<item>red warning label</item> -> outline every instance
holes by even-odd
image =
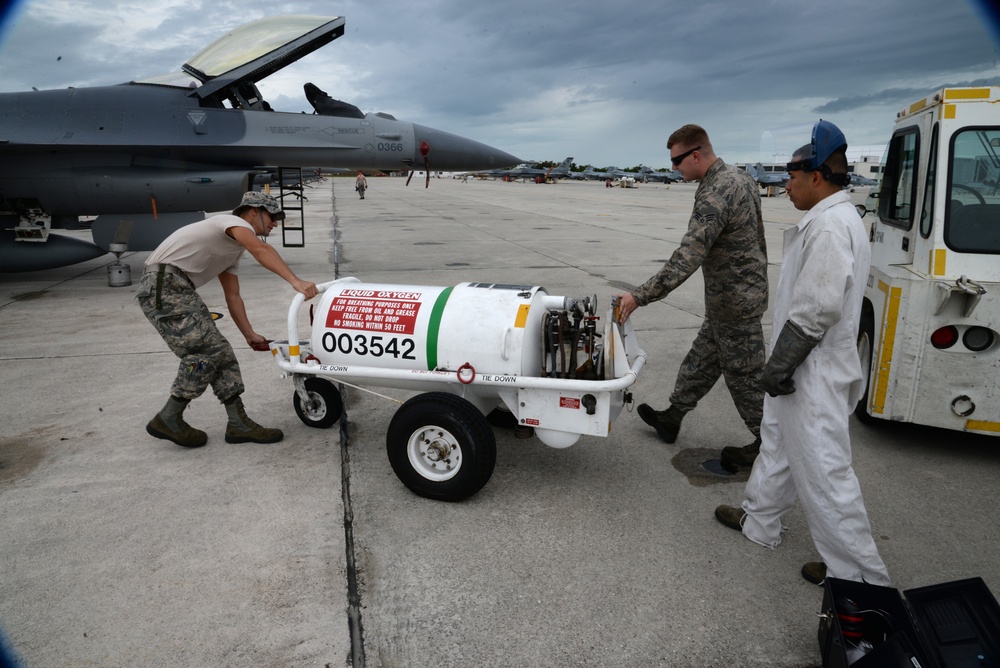
[[[420,293],[405,293],[406,299],[374,296],[354,296],[347,293],[360,291],[346,291],[332,300],[326,320],[326,327],[336,329],[350,329],[413,335],[418,312],[421,305],[419,301]]]
[[[580,398],[560,397],[559,404],[560,408],[580,409]]]

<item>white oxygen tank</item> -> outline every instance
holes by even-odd
[[[541,367],[541,324],[545,309],[563,305],[564,297],[549,297],[542,287],[485,283],[463,283],[450,287],[377,284],[344,281],[326,290],[314,314],[311,344],[312,353],[324,364],[344,364],[386,368],[422,370],[456,370],[468,364],[476,374],[505,374],[539,376]]]

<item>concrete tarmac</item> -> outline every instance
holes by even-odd
[[[415,496],[395,477],[385,455],[385,432],[395,410],[412,392],[377,389],[389,399],[346,387],[344,429],[309,429],[294,415],[291,381],[282,379],[269,354],[249,350],[232,322],[217,283],[200,290],[241,360],[250,417],[286,432],[278,445],[226,444],[224,411],[210,393],[192,403],[185,417],[210,435],[207,447],[190,451],[146,435],[144,425],[165,401],[178,363],[133,301],[146,253],[126,253],[134,284],[109,288],[106,258],[47,272],[0,275],[0,537],[0,626],[26,666],[512,666],[818,666],[817,618],[823,591],[799,577],[801,564],[818,558],[799,508],[786,515],[783,545],[771,551],[716,523],[712,512],[719,503],[739,504],[746,476],[711,475],[699,465],[726,446],[750,441],[722,382],[685,420],[678,442],[667,446],[632,412],[622,412],[608,438],[585,437],[568,449],[552,449],[497,428],[497,466],[490,483],[461,504],[436,502]],[[596,293],[604,310],[611,296],[646,281],[672,253],[686,228],[696,186],[681,184],[608,189],[600,182],[547,185],[433,179],[428,189],[416,178],[373,178],[362,202],[349,179],[328,179],[307,190],[305,248],[281,248],[279,229],[270,238],[299,276],[319,282],[352,275],[366,282],[449,286],[466,280],[541,285],[551,294],[581,297]],[[879,550],[897,587],[902,590],[979,575],[1000,592],[999,520],[993,511],[1000,465],[997,439],[905,425],[865,426],[851,419],[854,458]],[[636,402],[665,407],[679,365],[704,317],[700,272],[667,298],[632,316],[648,361],[632,391]],[[270,338],[284,339],[292,288],[246,256],[239,278],[253,327]],[[780,266],[782,232],[801,217],[785,198],[764,198],[772,295]]]

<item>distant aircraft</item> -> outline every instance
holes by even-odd
[[[595,173],[592,166],[588,166],[581,172],[573,172],[569,175],[571,179],[580,180],[588,180],[596,178]]]
[[[856,173],[850,173],[850,179],[849,186],[853,187],[858,186],[871,186],[876,185],[879,181],[865,177],[864,177]]]
[[[532,164],[526,163],[520,164],[509,170],[494,170],[488,175],[492,176],[505,177],[511,179],[533,179],[542,182],[549,178],[559,179],[569,177],[570,174],[573,157],[567,157],[563,162],[558,165],[548,168],[540,168],[536,167]]]
[[[578,178],[583,178],[593,180],[599,180],[618,179],[629,176],[630,174],[613,166],[609,167],[605,171],[595,170],[592,166],[588,166],[580,175]]]
[[[112,241],[126,241],[129,250],[150,250],[175,229],[210,212],[232,209],[245,191],[271,181],[275,165],[396,171],[465,170],[501,167],[518,163],[520,159],[491,146],[380,113],[363,113],[356,107],[333,99],[311,84],[304,85],[315,114],[272,111],[255,84],[345,34],[344,17],[276,16],[243,25],[212,43],[183,65],[182,71],[113,86],[0,94],[0,272],[40,270],[72,264],[103,255]],[[52,228],[80,228],[79,216],[96,216],[92,229],[94,243],[48,232]]]
[[[604,173],[604,178],[613,180],[618,179],[625,178],[631,176],[629,173],[614,166],[609,166]]]
[[[659,172],[654,170],[650,167],[641,164],[637,178],[644,182],[657,181],[669,184],[676,182],[683,181],[683,176],[680,171],[675,169],[667,172]]]
[[[746,165],[746,170],[761,186],[768,187],[779,187],[784,188],[788,181],[789,177],[788,173],[784,171],[777,172],[769,172],[765,171],[761,163],[757,162],[755,166]]]

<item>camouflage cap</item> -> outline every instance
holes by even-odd
[[[250,191],[245,193],[240,203],[239,207],[246,206],[256,208],[265,208],[269,213],[275,214],[281,211],[281,205],[275,198],[260,191]]]

